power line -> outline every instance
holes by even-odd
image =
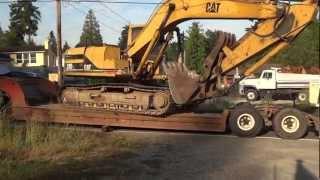
[[[111,29],[109,30],[114,31],[112,32],[117,34],[121,32],[120,31],[115,29],[115,28],[112,27],[107,25],[102,22],[99,23],[108,29]],[[76,10],[85,15],[87,15],[87,12],[86,12],[81,9],[70,3],[69,5],[71,5],[71,7],[72,7]]]
[[[100,4],[114,14],[127,23],[130,24],[130,20],[129,20],[125,18],[115,11],[105,4],[101,2],[100,3]]]
[[[165,3],[157,2],[148,2],[130,1],[115,1],[97,0],[61,0],[64,2],[68,2],[85,3],[96,3],[113,4],[126,4],[143,5],[156,5],[163,4]],[[55,0],[37,0],[36,2],[39,3],[48,3],[55,2]],[[7,4],[14,3],[14,1],[0,1],[0,4]],[[34,0],[19,0],[19,2],[35,2]]]
[[[131,1],[116,1],[100,0],[64,0],[62,1],[77,2],[90,2],[88,3],[93,2],[99,3],[114,4],[133,4],[148,5],[154,5],[163,4],[165,3],[157,2],[147,2]]]

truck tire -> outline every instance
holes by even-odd
[[[255,101],[259,99],[259,95],[257,91],[258,90],[252,89],[248,89],[246,92],[246,99],[249,101]]]
[[[296,109],[292,108],[286,108],[281,110],[274,116],[273,121],[273,128],[277,136],[287,139],[298,139],[303,137],[306,135],[308,127],[308,122],[303,113],[300,111]]]
[[[260,134],[265,127],[264,119],[262,117],[257,110],[252,107],[246,106],[244,107],[240,107],[232,111],[229,117],[229,126],[233,134],[234,134],[241,137],[254,137]]]

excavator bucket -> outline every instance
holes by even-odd
[[[204,72],[201,76],[194,71],[189,70],[183,62],[179,61],[163,63],[163,68],[168,77],[168,82],[170,91],[173,99],[176,104],[187,104],[192,98],[197,96],[200,91],[201,85],[213,77],[216,77],[216,68],[220,65],[219,61],[221,61],[222,57],[222,49],[224,46],[233,47],[236,41],[234,34],[227,33],[220,31],[217,32],[217,38],[215,44],[208,56],[204,61]]]
[[[176,104],[183,104],[187,103],[187,102],[197,90],[199,87],[200,75],[198,75],[195,71],[191,71],[187,68],[185,64],[181,62],[171,62],[167,63],[164,63],[163,66],[164,70],[166,73],[168,77],[168,82],[170,91],[173,99]]]

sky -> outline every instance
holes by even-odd
[[[135,24],[145,24],[156,5],[148,5],[116,4],[94,3],[62,2],[62,42],[67,41],[72,46],[78,43],[80,37],[85,16],[89,9],[93,9],[94,12],[100,25],[100,29],[104,42],[110,44],[117,44],[120,36],[122,27],[128,23]],[[41,21],[38,27],[37,36],[34,38],[37,44],[42,44],[47,37],[50,31],[56,29],[55,8],[55,2],[39,2],[34,4],[39,7],[41,14]],[[245,32],[245,28],[250,26],[252,22],[245,20],[195,20],[201,23],[201,24],[204,29],[217,30],[221,30],[234,33],[239,39]],[[9,9],[8,4],[4,4],[0,3],[0,25],[3,30],[7,30],[9,22]],[[184,32],[193,21],[188,21],[178,25]],[[139,2],[160,2],[160,0],[139,0]]]

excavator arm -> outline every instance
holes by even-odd
[[[166,33],[175,29],[177,24],[192,19],[258,19],[262,20],[267,19],[279,19],[285,10],[283,7],[278,7],[273,1],[267,3],[260,1],[223,0],[225,1],[218,0],[216,1],[208,0],[203,0],[199,1],[191,0],[167,0],[159,7],[158,7],[151,17],[138,37],[130,44],[127,52],[129,57],[135,62],[139,64],[135,70],[134,77],[140,78],[147,65],[146,63],[154,47],[161,42],[161,40]]]
[[[176,29],[176,25],[184,21],[192,19],[241,19],[256,20],[255,26],[250,28],[246,34],[237,42],[234,35],[228,33],[218,32],[218,39],[210,54],[204,61],[204,73],[200,75],[190,70],[180,61],[168,63],[164,65],[165,72],[167,73],[169,86],[174,101],[178,104],[183,104],[200,99],[211,97],[216,94],[220,86],[221,77],[231,70],[255,57],[260,56],[255,64],[245,71],[245,75],[250,74],[267,62],[278,52],[289,45],[305,28],[313,19],[316,13],[317,5],[315,1],[309,0],[293,4],[289,2],[279,2],[267,0],[263,1],[259,0],[203,0],[199,1],[191,0],[167,0],[155,11],[142,31],[134,41],[130,44],[127,52],[129,57],[133,62],[137,62],[137,66],[133,70],[133,77],[136,79],[142,79],[153,74],[152,70],[157,68],[170,38],[164,37]],[[159,44],[162,46],[155,61],[151,66],[147,63],[150,55],[154,49]],[[149,68],[151,71],[147,72]]]

